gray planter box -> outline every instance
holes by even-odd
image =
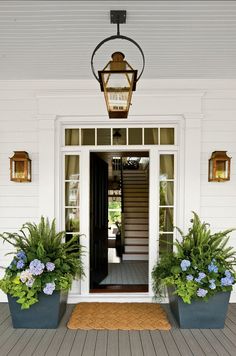
[[[228,305],[230,296],[230,292],[220,292],[210,298],[207,302],[203,301],[194,301],[190,304],[184,303],[181,298],[173,294],[174,288],[168,288],[169,301],[171,310],[177,322],[181,328],[200,329],[206,329],[210,328],[215,329],[223,329],[227,313]]]
[[[46,295],[43,293],[39,293],[38,297],[39,301],[33,305],[28,309],[22,310],[20,304],[16,302],[17,298],[14,298],[8,295],[8,299],[10,311],[12,319],[12,323],[14,328],[19,328],[42,329],[53,329],[57,327],[64,313],[66,308],[67,298],[68,293],[56,291],[51,295]]]

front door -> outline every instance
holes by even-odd
[[[90,153],[90,158],[90,288],[93,289],[107,276],[108,272],[108,164],[94,153]]]

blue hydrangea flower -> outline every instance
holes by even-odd
[[[36,259],[33,259],[35,260],[31,261],[29,267],[30,267],[30,271],[32,274],[33,275],[38,275],[42,274],[45,266],[44,265],[40,260]]]
[[[192,281],[194,277],[190,274],[186,276],[186,278],[188,281]]]
[[[216,289],[216,284],[215,283],[211,283],[209,286],[209,288],[213,290]]]
[[[188,267],[190,267],[191,264],[189,260],[182,260],[180,265],[182,270],[182,271],[186,271]]]
[[[26,260],[26,256],[24,251],[19,251],[16,255],[17,258],[19,259]]]
[[[212,261],[208,266],[208,271],[211,272],[218,273],[218,267],[214,264],[215,260],[214,258]]]
[[[221,286],[232,286],[232,285],[234,282],[234,278],[232,277],[225,277],[221,278]]]
[[[206,277],[206,274],[203,272],[199,272],[197,279],[196,277],[195,280],[196,282],[201,283],[202,283],[201,280]]]
[[[23,260],[19,260],[16,265],[17,267],[17,269],[22,269],[23,268],[25,264]]]
[[[32,279],[30,279],[26,282],[26,286],[30,287],[30,289],[33,285],[34,281],[33,277]]]
[[[47,262],[46,265],[46,267],[47,271],[51,272],[52,271],[55,269],[55,264],[51,262]]]
[[[47,295],[52,295],[54,290],[55,290],[55,283],[53,282],[51,283],[46,283],[45,288],[44,286],[43,292]]]
[[[207,290],[200,288],[197,290],[197,296],[200,297],[205,297],[208,292]]]
[[[231,278],[231,276],[232,276],[230,271],[229,270],[225,270],[225,276],[229,278]]]

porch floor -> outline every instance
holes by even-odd
[[[20,355],[29,356],[43,356],[41,355],[53,356],[57,355],[62,356],[136,356],[190,356],[217,355],[221,356],[236,355],[236,304],[230,304],[225,328],[221,330],[208,329],[202,330],[182,330],[178,328],[169,313],[169,309],[167,305],[163,305],[168,313],[170,321],[173,326],[170,331],[76,331],[67,329],[66,324],[74,305],[68,305],[66,313],[58,329],[56,330],[36,330],[14,329],[12,327],[7,303],[0,303],[0,356],[16,356]]]
[[[143,285],[148,284],[148,262],[144,261],[123,261],[120,263],[108,263],[108,276],[100,283],[101,285],[112,284],[116,284],[120,285],[125,284],[132,284],[136,285],[141,284]]]

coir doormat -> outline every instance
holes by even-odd
[[[67,325],[69,329],[82,329],[87,330],[94,329],[101,330],[103,329],[110,330],[169,330],[171,327],[166,314],[159,304],[153,303],[101,303],[97,302],[85,303],[78,303],[74,309]]]

